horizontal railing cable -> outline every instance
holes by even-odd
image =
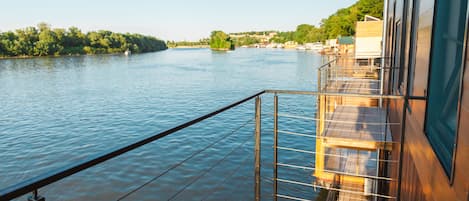
[[[328,153],[320,154],[316,153],[318,152],[293,148],[285,147],[278,146],[277,149],[282,150],[291,151],[300,153],[304,153],[316,155],[320,155],[336,157],[344,158],[348,158],[349,157],[345,155],[333,154],[326,154]],[[398,163],[398,160],[390,160],[378,159],[370,158],[368,159],[364,158],[360,159],[360,157],[358,160],[374,161],[385,162],[394,163]]]
[[[376,125],[400,125],[400,123],[394,122],[379,122],[373,121],[375,122],[359,121],[348,121],[340,120],[324,119],[324,120],[319,118],[309,117],[302,116],[289,114],[281,113],[278,114],[279,117],[283,117],[299,119],[315,121],[321,121],[334,123],[353,124],[357,124]]]
[[[375,99],[379,98],[388,99],[404,99],[404,96],[398,95],[387,95],[371,94],[367,94],[347,93],[325,92],[313,91],[306,91],[286,90],[279,90],[269,89],[264,91],[266,92],[264,93],[282,94],[297,95],[307,95],[316,96],[321,95],[325,96],[344,97],[354,97],[371,98]]]
[[[302,133],[290,131],[280,130],[278,130],[278,133],[281,134],[295,136],[311,138],[322,139],[347,139],[347,136],[333,136],[309,134]],[[395,144],[400,144],[400,142],[392,141],[386,141],[385,139],[379,140],[368,138],[370,139],[364,138],[362,138],[359,136],[355,138],[349,138],[355,140],[360,140],[372,142],[377,143],[385,143],[390,145]],[[326,127],[325,131],[329,130]],[[375,134],[377,135],[384,135],[382,134]],[[374,134],[372,135],[373,137],[374,135]]]
[[[212,147],[223,140],[231,136],[237,132],[239,130],[250,123],[251,122],[253,122],[253,119],[250,119],[244,123],[230,132],[203,148],[195,152],[188,157],[181,161],[176,164],[173,165],[167,169],[151,179],[134,189],[125,194],[117,199],[118,201],[122,200],[141,189],[150,184],[159,178],[165,175],[171,171],[172,170],[180,166],[196,156],[206,150]]]
[[[323,189],[330,190],[335,190],[335,191],[347,193],[359,195],[365,195],[365,193],[364,192],[348,190],[338,188],[321,186],[319,185],[305,183],[291,180],[283,179],[278,178],[277,181],[287,183],[310,187]],[[366,195],[369,195],[367,196],[378,197],[388,199],[396,199],[395,197],[386,195],[371,193]]]
[[[341,175],[359,177],[371,179],[381,180],[386,181],[391,181],[389,182],[395,181],[395,179],[386,177],[381,177],[368,175],[360,174],[356,174],[345,172],[329,170],[325,169],[321,169],[313,167],[309,167],[305,166],[295,165],[283,163],[277,163],[278,166],[286,167],[295,169],[310,170],[312,171],[319,170],[329,173],[333,173]]]
[[[302,201],[312,201],[314,200],[310,200],[296,197],[285,195],[281,194],[277,194],[274,196],[278,196],[277,197],[291,200]]]
[[[221,185],[226,183],[226,180],[232,177],[237,173],[238,173],[241,168],[244,167],[249,160],[247,160],[252,158],[250,157],[245,157],[245,158],[240,164],[239,166],[232,171],[225,176],[224,179],[220,180],[210,193],[205,195],[205,196],[200,200],[203,201],[210,197],[213,193],[217,192]]]
[[[304,137],[312,138],[316,138],[319,136],[313,135],[300,133],[296,132],[288,131],[280,130],[280,129],[276,131],[279,133],[290,135],[292,135]]]
[[[300,193],[304,194],[311,193],[309,190],[301,189],[298,187],[294,185],[286,186],[288,185],[283,185],[278,187],[281,189],[290,191],[290,193]],[[270,185],[273,183],[274,179],[275,178],[267,177],[262,177],[262,181],[263,181]],[[271,194],[271,198],[272,197],[276,195]]]
[[[203,171],[202,174],[201,174],[196,177],[177,192],[174,194],[169,198],[166,200],[172,200],[178,196],[176,195],[178,195],[183,192],[191,185],[196,182],[205,175],[219,165],[224,161],[231,155],[235,152],[237,151],[243,146],[250,140],[252,136],[250,136],[245,140],[241,143],[241,144],[234,148],[227,154],[221,159],[219,160],[213,165],[209,168]]]

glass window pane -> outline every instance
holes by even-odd
[[[467,0],[453,0],[449,1],[437,1],[436,8],[436,13],[432,49],[430,81],[428,95],[429,97],[428,102],[426,122],[426,131],[428,138],[445,170],[449,176],[452,169],[452,158],[456,132],[458,103],[459,97],[460,80],[462,68],[462,54],[464,46],[464,34],[466,27],[466,12]]]

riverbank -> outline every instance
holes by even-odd
[[[13,59],[23,59],[42,58],[55,58],[70,57],[89,56],[102,56],[106,55],[108,56],[117,55],[121,55],[125,56],[125,53],[103,53],[101,54],[76,54],[60,55],[56,55],[38,56],[30,56],[26,55],[18,56],[4,57],[6,56],[0,56],[0,60]],[[140,54],[156,52],[168,50],[166,49],[162,50],[154,51],[150,52],[134,53],[135,54]]]
[[[69,57],[73,57],[86,55],[88,54],[71,54],[69,55],[57,55],[39,56],[30,56],[26,55],[18,56],[11,56],[7,57],[3,56],[0,56],[0,60],[11,59],[23,59],[40,58],[52,58]],[[92,55],[104,55],[102,54],[89,54]]]
[[[193,46],[183,46],[171,47],[168,48],[172,49],[197,49],[206,48],[210,48],[210,46],[208,45],[197,45]]]

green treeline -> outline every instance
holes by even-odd
[[[234,50],[234,43],[228,35],[222,31],[212,31],[210,38],[210,48],[213,50],[222,50],[220,51],[229,50]]]
[[[267,34],[272,32],[276,32],[273,30],[269,30],[265,31],[257,31],[241,32],[231,33],[228,35],[262,35]]]
[[[0,33],[0,57],[33,56],[66,55],[89,54],[96,54],[119,53],[129,50],[135,53],[139,53],[150,52],[167,49],[165,42],[154,37],[137,34],[130,34],[114,33],[110,31],[92,31],[84,34],[80,29],[73,27],[66,29],[59,28],[51,29],[50,25],[41,22],[37,27],[28,27],[23,29],[19,29],[13,32],[11,31]]]
[[[244,37],[234,38],[232,40],[236,47],[245,46],[247,46],[260,43],[262,41],[258,38],[247,36],[242,36]]]
[[[360,0],[353,5],[347,8],[341,9],[327,18],[322,20],[319,27],[312,25],[304,24],[297,26],[296,31],[284,32],[279,32],[275,37],[271,39],[272,42],[283,43],[290,41],[295,41],[301,44],[308,42],[316,42],[336,38],[339,36],[351,36],[355,34],[355,23],[364,19],[365,14],[383,19],[383,0]]]
[[[198,40],[200,41],[167,41],[167,43],[168,47],[172,48],[179,47],[184,46],[182,47],[197,46],[209,46],[210,40],[211,39],[205,38],[203,39]]]

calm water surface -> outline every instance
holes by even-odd
[[[113,147],[131,142],[140,137],[155,133],[206,113],[263,89],[279,89],[312,90],[316,88],[316,68],[321,62],[321,57],[315,53],[284,50],[254,49],[241,49],[226,53],[216,53],[206,49],[175,49],[154,53],[135,55],[128,57],[117,55],[0,60],[0,189],[10,185],[68,164],[82,160]],[[49,200],[164,200],[252,200],[253,173],[252,153],[253,113],[254,103],[251,101],[221,115],[114,159],[44,188],[40,192]],[[269,199],[272,156],[271,141],[271,127],[272,96],[263,96],[263,146],[262,151],[263,173],[263,198]],[[280,111],[306,115],[314,115],[315,98],[280,96]],[[313,122],[299,122],[282,118],[280,126],[288,126],[298,132],[311,132],[314,128]],[[314,141],[284,137],[279,143],[314,150]],[[311,198],[317,195],[310,189],[281,185],[281,191]],[[311,182],[311,172],[286,170],[279,170],[282,176]],[[315,161],[311,156],[293,156],[281,153],[280,160],[310,164]],[[160,174],[215,141],[220,141],[166,174],[154,179]],[[125,196],[147,182],[145,186]]]

